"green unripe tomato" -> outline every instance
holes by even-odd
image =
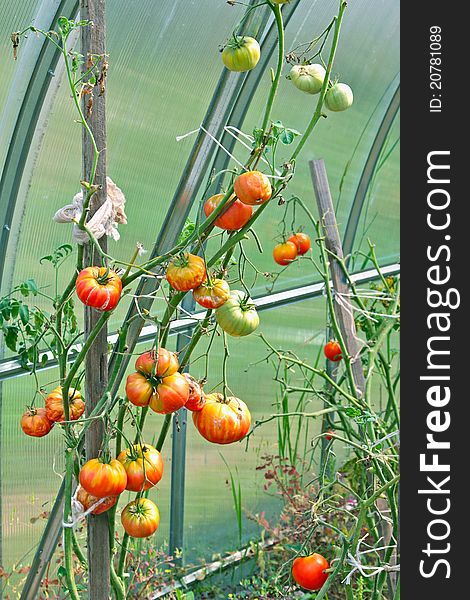
[[[353,93],[351,89],[347,84],[341,83],[335,83],[328,91],[325,97],[325,102],[326,106],[330,111],[337,112],[343,111],[349,108],[353,103]]]
[[[229,70],[239,72],[251,71],[257,64],[260,58],[260,47],[256,39],[246,36],[237,36],[236,39],[232,38],[229,40],[222,53],[222,60],[224,64]]]
[[[230,293],[230,298],[219,308],[215,312],[216,321],[223,330],[231,336],[242,337],[250,334],[257,329],[259,322],[259,317],[253,301],[243,291],[235,290]]]
[[[293,66],[290,72],[290,78],[295,87],[306,93],[313,94],[319,93],[323,84],[326,72],[322,65],[318,64],[311,64],[309,65],[297,65]]]

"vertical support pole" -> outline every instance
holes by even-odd
[[[365,379],[361,360],[359,356],[360,349],[356,334],[356,330],[351,303],[348,298],[349,288],[341,266],[335,258],[330,255],[329,259],[332,282],[335,293],[341,294],[344,301],[340,304],[335,302],[334,307],[336,316],[342,335],[350,356],[353,357],[351,366],[357,391],[362,394],[365,388]],[[321,225],[325,238],[326,248],[341,259],[343,258],[343,250],[327,176],[325,164],[323,159],[309,161],[309,165],[317,202]]]
[[[183,550],[184,536],[184,516],[185,482],[186,442],[187,418],[187,409],[183,407],[178,411],[173,420],[172,431],[172,453],[171,476],[170,513],[169,554],[174,557],[174,562],[183,562],[175,556],[176,550]],[[180,352],[187,344],[191,336],[193,328],[191,328],[178,334],[176,351]],[[186,312],[190,312],[194,311],[195,304],[191,294],[187,294],[183,300],[182,307]],[[185,368],[186,372],[189,368],[189,364]]]
[[[104,600],[110,597],[110,553],[107,514],[88,517],[87,539],[89,572],[88,583],[90,600]],[[100,186],[100,190],[93,196],[90,206],[90,217],[102,205],[106,198],[106,132],[105,93],[100,94],[96,85],[93,91],[93,103],[91,113],[86,105],[89,100],[89,95],[85,97],[85,114],[100,153],[97,171],[94,183]],[[86,359],[86,389],[87,411],[92,411],[102,394],[108,380],[107,351],[107,328],[103,328],[92,345]],[[106,51],[105,32],[105,0],[80,0],[80,19],[92,21],[91,25],[81,28],[81,46],[85,61],[84,70],[89,54],[104,55]],[[98,456],[102,443],[104,431],[102,421],[96,421],[88,430],[85,443],[87,459]],[[83,139],[83,176],[85,181],[89,181],[94,155],[90,140],[84,130]],[[96,310],[85,308],[85,336],[93,329],[100,315]],[[84,265],[101,264],[99,255],[94,248],[88,245],[84,254]],[[106,251],[106,237],[100,239],[100,246]]]

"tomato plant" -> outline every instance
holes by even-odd
[[[243,291],[235,290],[230,293],[230,298],[219,308],[215,312],[217,322],[222,329],[227,333],[235,337],[242,337],[250,334],[256,330],[259,325],[259,317],[252,299]]]
[[[47,417],[46,408],[39,408],[31,407],[21,416],[21,426],[23,431],[28,435],[34,437],[42,437],[48,434],[52,428],[53,422]]]
[[[167,280],[172,288],[178,291],[185,292],[199,287],[206,280],[206,270],[204,261],[201,257],[188,253],[182,253],[170,261],[166,273]]]
[[[297,247],[298,255],[302,255],[306,254],[311,247],[310,237],[306,234],[302,232],[299,232],[292,235],[287,241],[294,243]]]
[[[200,305],[208,309],[216,309],[223,305],[230,297],[230,288],[228,284],[224,279],[216,279],[207,280],[207,281],[193,291],[194,300]]]
[[[214,222],[216,226],[227,231],[236,231],[246,225],[253,215],[253,211],[252,207],[242,203],[233,193],[228,200],[227,206],[217,218]],[[217,194],[208,198],[204,204],[204,213],[208,218],[219,205],[226,194]]]
[[[205,396],[203,392],[200,384],[188,373],[183,373],[183,375],[187,381],[189,386],[189,396],[188,400],[185,405],[185,408],[192,411],[201,411],[205,403]]]
[[[110,459],[108,463],[98,458],[94,458],[85,463],[81,469],[79,475],[79,480],[82,487],[90,494],[98,498],[110,496],[117,496],[123,492],[126,488],[127,482],[127,477],[126,472],[122,464],[116,459]]]
[[[353,93],[351,89],[347,84],[341,83],[335,83],[328,91],[325,97],[325,105],[330,111],[337,112],[347,110],[353,103]]]
[[[312,591],[319,591],[328,578],[328,573],[325,573],[325,570],[329,569],[329,563],[323,556],[317,553],[304,557],[298,557],[293,561],[292,570],[292,575],[295,581],[303,588]]]
[[[232,396],[224,398],[223,394],[219,393],[214,393],[205,396],[205,403],[203,409],[197,412],[193,412],[193,421],[200,434],[208,441],[219,444],[229,444],[240,440],[247,434],[251,424],[251,415],[247,406],[242,400]]]
[[[331,340],[325,345],[324,350],[324,354],[328,360],[334,362],[339,362],[342,358],[342,352],[340,344],[336,340]]]
[[[160,520],[160,516],[158,508],[152,501],[146,498],[140,498],[127,504],[121,514],[121,522],[127,534],[135,538],[146,538],[153,534],[158,528]]]
[[[234,184],[234,190],[237,197],[244,204],[252,206],[262,204],[268,201],[272,195],[272,188],[268,177],[264,174],[258,171],[249,171],[244,173],[243,173],[236,178]]]
[[[64,422],[64,406],[61,387],[57,386],[46,398],[45,403],[46,415],[50,421],[59,422]],[[72,421],[80,418],[85,410],[85,404],[79,391],[75,389],[69,389],[69,416]]]
[[[120,299],[122,290],[122,282],[118,275],[113,271],[104,267],[87,267],[80,272],[76,281],[76,292],[79,299],[86,305],[101,311],[111,311],[116,307]]]
[[[164,466],[162,457],[159,451],[152,446],[144,443],[138,443],[124,450],[118,455],[117,460],[123,465],[127,475],[127,482],[126,489],[137,492],[149,489],[157,484],[162,478]]]
[[[230,71],[243,72],[251,70],[256,66],[260,58],[260,46],[256,39],[248,36],[232,36],[226,45],[222,52],[222,60],[224,64]]]
[[[319,64],[308,64],[306,65],[294,65],[291,70],[289,75],[292,82],[297,89],[309,94],[316,94],[320,92],[323,85],[326,72],[323,66]]]
[[[286,242],[278,244],[274,247],[273,252],[273,257],[276,263],[280,265],[285,266],[289,265],[292,261],[296,259],[298,254],[298,248],[296,244],[290,241],[286,241]]]

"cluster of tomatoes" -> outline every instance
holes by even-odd
[[[276,245],[273,250],[273,257],[276,263],[282,266],[287,266],[299,256],[301,256],[307,253],[311,246],[311,242],[309,236],[302,232],[297,232],[285,241]]]
[[[222,52],[222,61],[229,70],[237,72],[245,72],[254,69],[260,60],[261,50],[259,44],[255,38],[248,36],[238,36],[233,34],[226,44]],[[303,92],[313,95],[320,93],[324,83],[326,71],[322,64],[313,64],[305,63],[294,65],[291,69],[288,77],[296,88]],[[339,82],[335,82],[329,85],[324,100],[327,109],[333,112],[339,112],[348,109],[353,103],[353,92],[349,85]],[[277,4],[284,4],[290,0],[272,0]]]
[[[140,355],[135,364],[136,372],[129,375],[126,384],[126,394],[131,403],[140,407],[148,406],[154,411],[161,414],[167,414],[178,410],[184,406],[193,413],[193,421],[200,434],[210,442],[221,444],[229,444],[240,440],[246,435],[251,424],[251,416],[247,406],[242,400],[232,396],[225,397],[219,393],[204,394],[200,383],[188,373],[180,374],[177,354],[160,347],[158,351],[150,351]]]
[[[140,443],[131,446],[120,453],[116,459],[108,457],[93,458],[84,464],[79,473],[80,486],[77,491],[76,498],[83,506],[84,511],[90,511],[94,514],[100,514],[108,510],[115,505],[120,494],[125,490],[142,493],[156,485],[162,478],[164,466],[162,457],[159,451],[151,445]],[[159,510],[155,503],[149,499],[140,495],[137,499],[128,503],[121,513],[121,522],[127,534],[133,537],[142,538],[150,536],[157,530],[160,520]]]
[[[21,427],[26,434],[35,437],[42,437],[48,434],[55,423],[64,421],[64,407],[61,386],[54,389],[46,398],[44,407],[37,407],[33,406],[28,408],[21,418]],[[85,404],[79,391],[75,389],[69,389],[69,420],[76,420],[80,418],[84,412],[85,408]]]

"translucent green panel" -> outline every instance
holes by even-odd
[[[0,75],[2,84],[0,87],[0,123],[7,113],[14,114],[18,107],[19,102],[16,95],[10,96],[10,99],[16,106],[7,105],[7,100],[9,93],[17,91],[10,88],[18,63],[14,61],[13,56],[12,44],[10,37],[12,32],[17,31],[29,25],[34,15],[36,15],[37,7],[41,4],[40,0],[25,0],[21,2],[12,2],[8,0],[0,0],[0,55],[2,58],[0,65]],[[0,145],[0,170],[3,165],[4,160],[9,146],[5,145]],[[15,124],[10,121],[3,124],[4,130],[0,132],[0,139],[3,139],[3,134],[8,134],[6,128],[10,129]],[[55,4],[55,1],[49,4]]]
[[[186,560],[210,559],[213,552],[229,551],[238,547],[238,532],[231,491],[227,482],[229,474],[221,456],[225,458],[233,473],[236,481],[240,481],[242,489],[242,505],[247,511],[271,514],[279,507],[279,503],[265,494],[263,487],[265,481],[263,472],[254,470],[264,454],[278,454],[277,421],[272,421],[260,427],[250,439],[248,451],[244,442],[221,446],[209,443],[201,437],[191,422],[191,417],[188,424],[185,505],[185,536]],[[246,402],[251,412],[253,422],[267,418],[276,411],[276,401],[279,389],[277,383],[273,381],[274,368],[263,360],[268,354],[268,350],[258,336],[253,335],[237,340],[229,338],[230,356],[228,366],[228,383],[233,394]],[[262,313],[260,329],[275,347],[290,349],[313,364],[325,338],[325,305],[322,298],[268,311]],[[221,392],[223,346],[219,339],[212,348],[209,366],[209,380],[204,390],[209,391],[214,387]],[[243,517],[243,540],[258,531],[255,524]],[[204,359],[200,359],[191,365],[191,373],[197,377],[204,375]],[[320,424],[310,420],[307,449]],[[309,398],[305,409],[310,411],[321,408],[320,400]],[[194,353],[195,359],[204,352],[203,346]],[[302,436],[299,449],[302,454],[304,448],[304,440]],[[293,410],[298,395],[293,395],[291,401]],[[295,320],[291,317],[295,310]]]
[[[378,160],[376,168],[371,178],[367,192],[356,236],[355,249],[367,253],[369,249],[367,241],[369,238],[376,246],[376,252],[381,264],[389,264],[399,259],[400,204],[397,189],[400,184],[400,120],[398,115],[393,124]],[[361,269],[362,258],[358,258],[355,263],[356,268]]]

